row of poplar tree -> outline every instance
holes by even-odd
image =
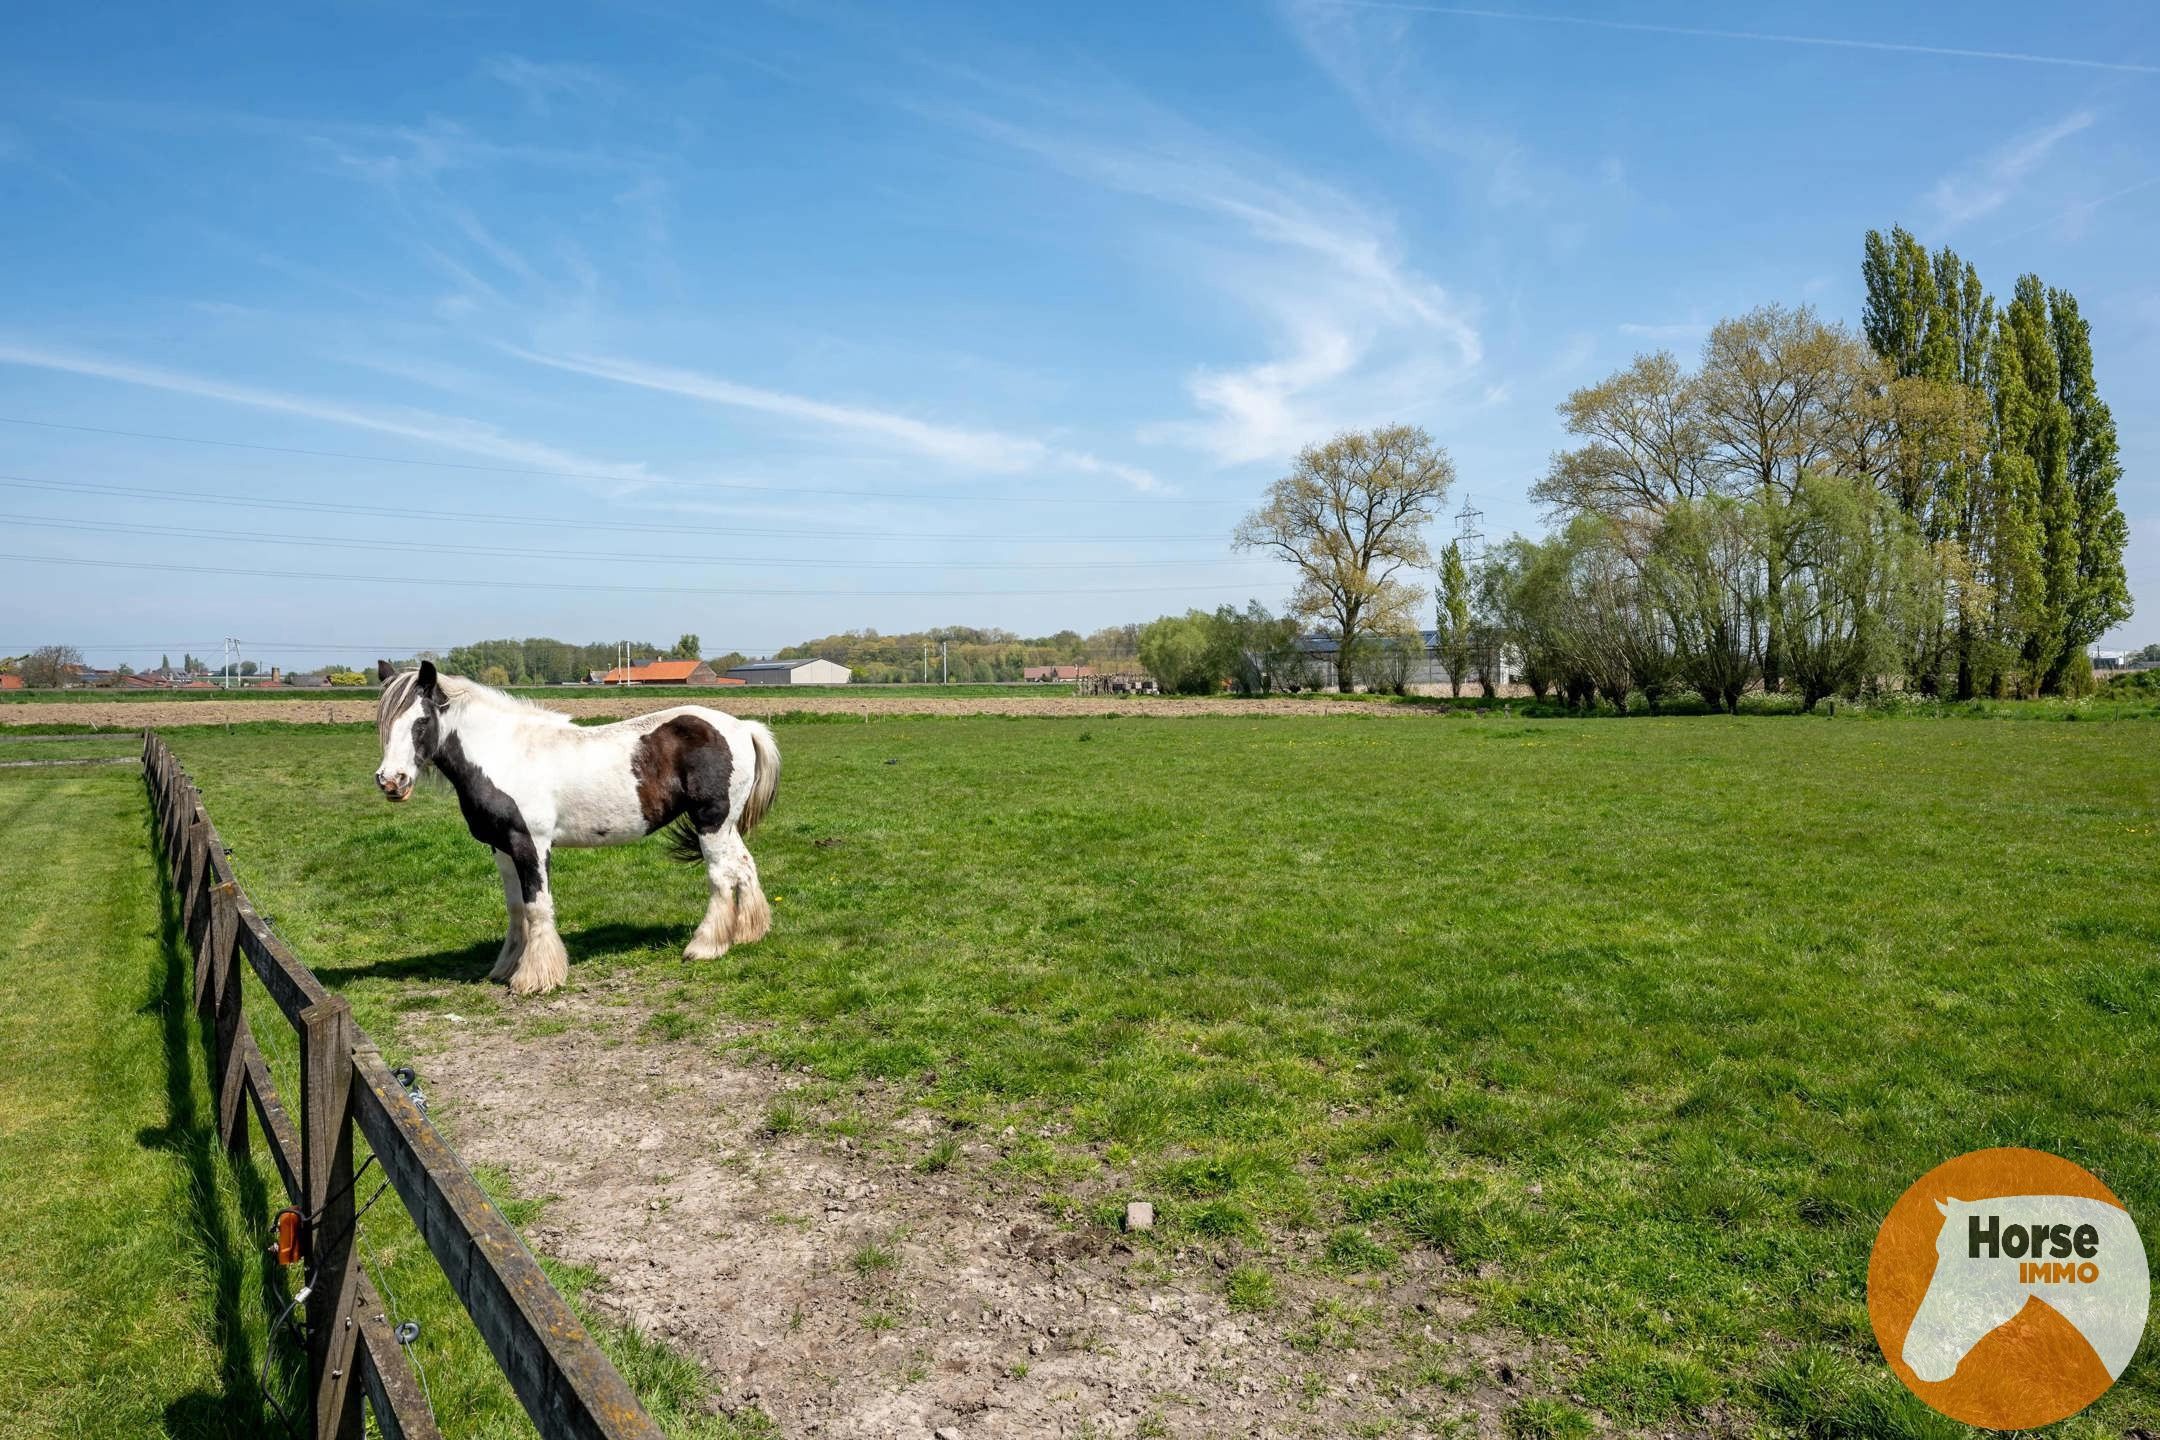
[[[1513,539],[1473,566],[1452,550],[1440,559],[1438,641],[1452,676],[1493,676],[1506,655],[1533,689],[1582,703],[1690,691],[1728,709],[1752,686],[1796,692],[1805,702],[1892,686],[1956,698],[2072,693],[2091,683],[2087,647],[2132,613],[2122,558],[2128,530],[2114,493],[2121,473],[2113,418],[2096,390],[2089,328],[2073,296],[2026,274],[2003,305],[1985,291],[1973,266],[1896,228],[1865,239],[1865,315],[1860,335],[1805,310],[1771,306],[1714,326],[1694,371],[1659,352],[1569,396],[1560,413],[1577,446],[1557,454],[1531,493],[1560,523],[1544,540]]]

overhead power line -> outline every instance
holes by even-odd
[[[0,485],[65,493],[115,496],[230,507],[369,516],[405,521],[435,520],[524,527],[653,534],[704,534],[728,537],[897,540],[942,540],[1010,544],[1068,544],[1077,542],[1223,544],[1221,533],[1165,535],[998,534],[882,530],[796,529],[741,525],[713,526],[675,522],[651,523],[579,517],[522,515],[497,512],[450,511],[271,498],[201,491],[184,491],[72,481],[57,481],[0,473]]]
[[[446,461],[276,445],[32,419],[0,415],[0,423],[53,430],[284,455],[492,474],[789,496],[834,496],[912,503],[965,502],[1062,505],[1133,504],[1147,506],[1200,506],[1234,504],[1236,497],[1198,498],[1144,495],[1074,496],[989,495],[959,487],[923,487],[912,490],[885,490],[701,480],[601,471],[581,471]]]

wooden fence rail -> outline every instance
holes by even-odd
[[[267,926],[234,880],[226,850],[197,790],[158,735],[144,733],[142,764],[187,943],[195,957],[193,998],[211,1033],[219,1137],[230,1155],[249,1157],[251,1111],[292,1205],[307,1219],[306,1310],[309,1433],[317,1440],[360,1440],[364,1404],[388,1440],[441,1440],[386,1309],[356,1257],[355,1128],[406,1208],[544,1440],[658,1440],[661,1433],[504,1219],[353,1020],[347,1001],[330,993]],[[297,1120],[281,1100],[243,1011],[240,961],[256,974],[282,1019],[300,1034],[301,1084]]]

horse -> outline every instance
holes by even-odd
[[[1949,1380],[1975,1345],[2037,1299],[2056,1311],[2084,1336],[2110,1376],[2119,1377],[2136,1351],[2145,1327],[2149,1281],[2145,1255],[2134,1224],[2125,1209],[2095,1198],[2058,1195],[2028,1195],[1981,1201],[1937,1200],[1944,1223],[1937,1240],[1937,1265],[1902,1345],[1903,1362],[1924,1382]]]
[[[495,852],[509,917],[508,934],[490,976],[520,996],[541,995],[565,983],[568,957],[556,929],[549,861],[553,848],[623,844],[669,828],[675,858],[705,867],[710,889],[708,909],[683,952],[685,960],[716,960],[733,944],[751,944],[768,934],[772,914],[744,839],[774,804],[780,776],[779,749],[768,727],[701,706],[678,706],[599,727],[577,727],[569,718],[465,678],[441,674],[431,660],[407,672],[382,661],[377,719],[382,755],[375,784],[392,804],[408,800],[422,775],[432,770],[454,789],[470,835]]]

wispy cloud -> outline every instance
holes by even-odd
[[[1229,465],[1278,458],[1334,429],[1421,410],[1473,375],[1483,359],[1482,341],[1466,305],[1406,260],[1391,222],[1349,197],[1267,160],[1239,152],[1169,115],[1136,102],[1118,105],[1119,122],[1064,115],[1058,128],[1033,128],[970,112],[955,117],[975,132],[1032,155],[1072,177],[1202,221],[1202,231],[1190,240],[1199,275],[1272,336],[1273,354],[1252,363],[1196,368],[1187,389],[1203,417],[1145,426],[1141,438],[1192,446]],[[1098,138],[1087,132],[1137,120],[1147,132],[1133,138]]]
[[[1390,140],[1472,172],[1490,203],[1505,206],[1555,199],[1562,186],[1554,175],[1540,175],[1527,147],[1514,135],[1466,118],[1444,102],[1431,70],[1417,56],[1408,15],[1341,6],[1322,0],[1287,0],[1283,8],[1284,19],[1314,64],[1353,102],[1372,129]]]
[[[2097,117],[2090,109],[2081,109],[2018,137],[1969,166],[1938,181],[1928,196],[1943,227],[1956,227],[1994,212],[2010,201],[2028,175],[2036,169],[2059,144],[2091,126]]]
[[[548,115],[557,100],[608,100],[620,92],[615,80],[605,72],[591,66],[566,62],[543,62],[512,54],[489,57],[482,65],[483,73],[519,92],[534,115]]]
[[[1526,23],[1745,42],[1831,48],[2086,69],[2135,74],[2160,74],[2160,65],[2050,55],[2030,52],[1986,50],[1859,38],[1748,31],[1617,20],[1594,17],[1413,3],[1409,0],[1325,0],[1336,7]]]
[[[103,380],[325,422],[539,470],[573,472],[582,477],[616,479],[630,485],[651,479],[643,465],[603,461],[504,433],[486,421],[422,411],[380,411],[128,361],[0,338],[0,363]]]
[[[1008,474],[1056,470],[1114,477],[1139,490],[1154,490],[1160,482],[1146,470],[1039,440],[999,431],[938,424],[888,410],[824,400],[751,385],[697,371],[616,357],[546,353],[505,345],[506,351],[529,362],[563,371],[878,440],[901,449],[968,470]]]
[[[2057,213],[2047,215],[1994,238],[1997,244],[2027,235],[2052,225],[2066,238],[2074,238],[2084,233],[2093,215],[2101,208],[2115,201],[2160,185],[2160,176],[2153,176],[2086,201],[2064,207]]]

